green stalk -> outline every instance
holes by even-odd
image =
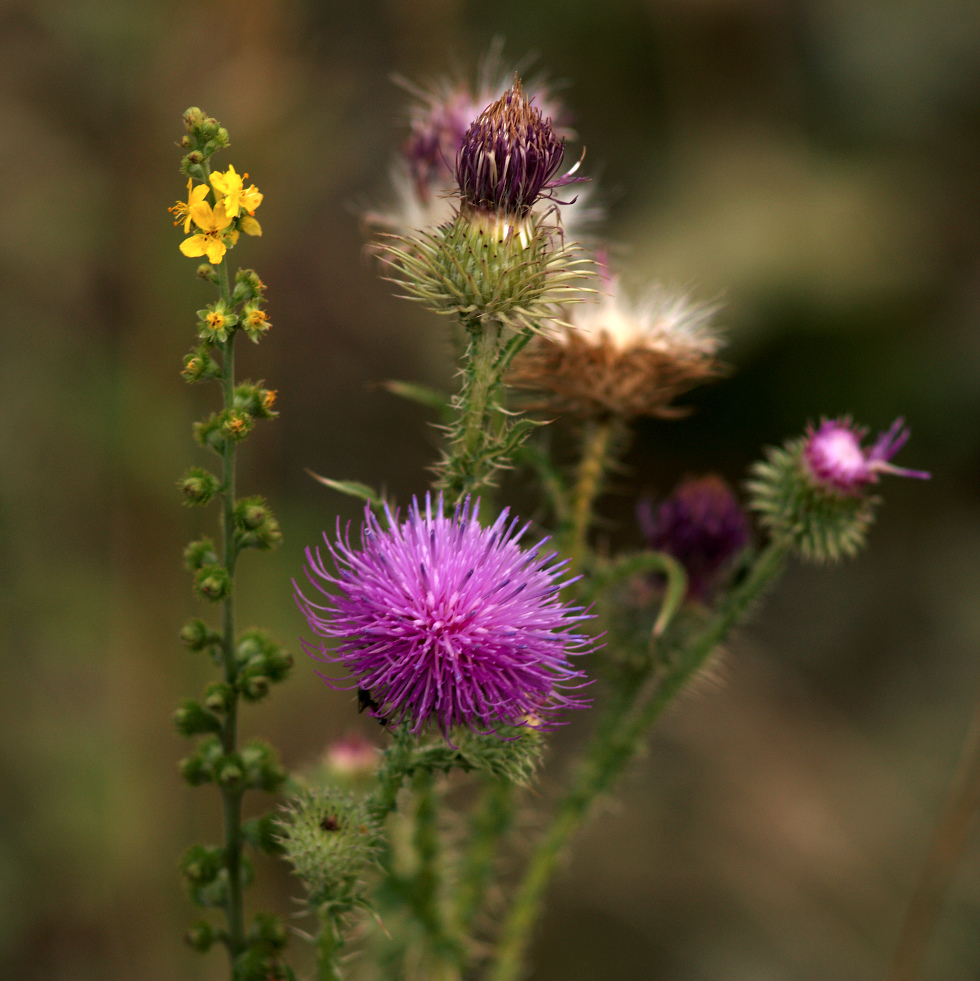
[[[578,469],[578,477],[572,492],[571,517],[571,527],[568,539],[567,554],[570,560],[569,571],[574,576],[581,571],[587,549],[587,537],[593,514],[593,504],[600,491],[609,461],[610,445],[614,430],[614,420],[588,421],[583,437],[583,450]]]
[[[223,447],[222,498],[223,561],[231,582],[228,593],[223,601],[222,618],[222,654],[225,680],[231,692],[221,734],[224,752],[229,755],[237,752],[237,720],[238,694],[236,685],[238,673],[235,646],[234,593],[234,574],[237,555],[234,521],[236,442],[226,437]],[[241,864],[243,845],[241,830],[242,789],[222,787],[225,837],[225,863],[228,875],[227,916],[230,958],[233,963],[246,948]],[[221,345],[223,359],[222,372],[222,387],[225,410],[232,408],[234,388],[234,332]],[[230,307],[231,297],[226,263],[222,261],[217,269],[222,297]]]
[[[319,910],[320,929],[316,939],[316,954],[317,960],[316,981],[342,981],[342,976],[339,969],[338,956],[343,944],[342,934],[334,917],[328,908]]]
[[[707,659],[781,570],[789,546],[781,542],[770,544],[759,556],[746,580],[732,592],[712,622],[680,655],[673,664],[656,666],[645,678],[632,680],[633,692],[628,710],[622,711],[622,701],[609,706],[568,793],[558,806],[555,819],[536,848],[517,891],[503,928],[488,981],[515,981],[519,977],[532,929],[538,918],[545,891],[555,871],[564,847],[581,824],[595,798],[607,789],[634,756],[645,733],[666,707],[704,665]]]
[[[469,932],[475,917],[481,908],[491,878],[498,843],[510,826],[514,815],[514,784],[505,780],[494,779],[488,781],[476,806],[470,825],[467,848],[461,863],[455,905],[455,920],[457,933],[464,938]]]

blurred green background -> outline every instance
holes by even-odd
[[[595,815],[554,889],[535,950],[535,981],[629,977],[654,981],[856,981],[881,978],[966,728],[980,672],[980,16],[974,0],[496,0],[387,0],[358,4],[327,0],[6,0],[0,7],[0,268],[0,637],[0,976],[21,981],[163,981],[225,977],[221,951],[200,959],[179,941],[195,914],[182,895],[175,864],[186,844],[218,834],[214,795],[182,786],[174,763],[186,750],[171,728],[171,709],[209,675],[175,635],[197,609],[179,553],[214,517],[181,508],[175,481],[188,465],[206,461],[189,432],[217,393],[182,383],[178,371],[208,289],[196,280],[165,210],[184,190],[178,166],[181,111],[196,103],[229,127],[234,147],[223,156],[262,188],[264,238],[243,240],[234,256],[268,282],[273,331],[260,347],[242,344],[241,371],[279,390],[280,421],[262,426],[242,453],[241,490],[269,496],[286,534],[282,551],[240,563],[242,622],[268,625],[296,651],[305,626],[289,595],[306,544],[358,509],[312,482],[304,470],[385,485],[402,501],[423,489],[436,442],[425,413],[371,386],[391,376],[446,387],[453,376],[443,322],[393,297],[364,256],[357,211],[384,198],[388,160],[404,136],[403,93],[389,81],[393,71],[421,81],[475,62],[498,34],[512,60],[537,51],[536,66],[560,80],[609,214],[603,230],[636,283],[658,278],[722,302],[734,376],[690,398],[698,412],[682,422],[640,425],[627,472],[602,507],[614,545],[637,542],[631,515],[636,492],[666,493],[680,476],[718,470],[737,481],[765,443],[779,442],[822,414],[848,413],[878,429],[904,413],[914,435],[897,462],[933,471],[931,484],[891,480],[869,553],[835,570],[793,567],[759,618],[734,641],[717,677],[669,713],[615,798]],[[292,680],[246,718],[246,732],[270,735],[291,768],[306,764],[345,731],[378,732],[300,656]],[[956,981],[980,976],[980,841],[960,869],[930,956],[928,978]],[[301,888],[279,868],[263,866],[251,899],[286,911]],[[556,738],[545,795],[589,729],[585,712]]]

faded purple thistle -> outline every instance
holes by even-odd
[[[919,479],[929,479],[931,475],[926,472],[897,467],[888,462],[907,441],[910,433],[900,416],[888,430],[881,433],[871,448],[862,448],[860,444],[867,432],[866,428],[854,426],[849,418],[834,420],[824,420],[816,430],[809,426],[802,455],[810,474],[817,484],[845,495],[858,495],[866,485],[877,483],[880,474],[886,473]]]
[[[688,575],[688,596],[707,601],[720,578],[749,541],[749,523],[733,492],[720,477],[710,475],[702,478],[686,480],[660,505],[655,514],[650,499],[642,500],[636,508],[641,529],[650,547],[670,554],[683,565]]]
[[[498,215],[506,215],[518,220],[525,218],[539,197],[549,197],[549,190],[586,179],[567,174],[555,179],[564,157],[564,140],[557,136],[551,120],[543,117],[541,111],[525,97],[519,79],[515,78],[514,86],[484,110],[468,130],[456,158],[455,175],[460,192],[462,207]]]
[[[415,499],[404,522],[386,508],[387,529],[367,507],[359,550],[350,545],[349,532],[326,544],[338,570],[335,576],[328,571],[318,549],[306,549],[308,579],[327,599],[326,605],[315,604],[296,587],[296,598],[315,634],[341,640],[336,650],[305,644],[309,654],[345,666],[357,687],[368,690],[379,707],[374,712],[394,725],[407,721],[413,734],[432,722],[445,734],[456,725],[492,730],[497,724],[538,726],[554,709],[584,707],[585,701],[561,690],[584,675],[570,666],[566,655],[591,650],[591,639],[569,628],[588,617],[580,607],[565,606],[558,597],[565,562],[551,563],[555,553],[540,556],[541,543],[524,550],[517,544],[528,528],[504,511],[488,529],[478,523],[478,502],[458,504],[452,516],[444,515],[441,495],[434,508],[428,494],[423,511]],[[330,594],[320,582],[340,588]]]

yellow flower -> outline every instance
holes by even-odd
[[[209,262],[216,264],[221,262],[227,250],[222,233],[231,223],[232,219],[227,214],[220,203],[213,208],[206,202],[202,201],[189,207],[189,215],[201,231],[184,240],[179,247],[184,256],[192,257],[207,256]]]
[[[227,214],[233,218],[238,216],[242,209],[252,215],[263,199],[263,195],[252,185],[245,189],[242,182],[248,178],[248,174],[239,175],[233,166],[229,166],[227,172],[214,172],[210,178],[211,184],[217,194],[222,196],[219,202],[224,208]]]
[[[190,208],[203,201],[209,190],[207,184],[201,184],[196,187],[193,186],[193,180],[189,177],[187,186],[188,194],[188,202],[177,201],[174,206],[167,209],[175,215],[175,227],[183,221],[185,234],[189,233],[192,220],[190,213]]]

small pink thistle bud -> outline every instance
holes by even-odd
[[[906,442],[910,433],[900,416],[888,430],[881,433],[871,448],[863,449],[860,444],[867,432],[865,428],[853,426],[850,419],[824,420],[818,428],[808,427],[803,456],[813,478],[823,486],[848,495],[858,494],[865,486],[877,483],[880,474],[887,473],[919,479],[929,479],[931,475],[926,472],[897,467],[888,462]]]

